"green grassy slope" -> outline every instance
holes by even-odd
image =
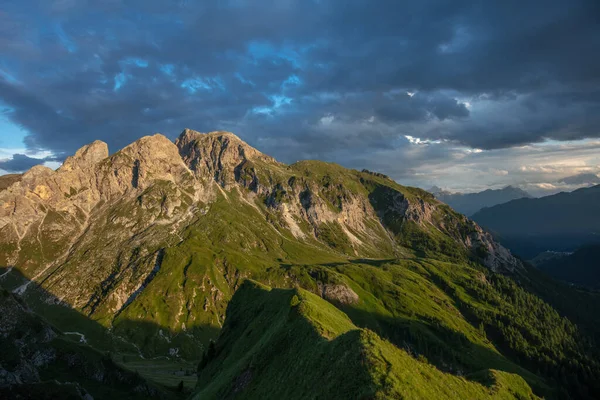
[[[523,379],[516,375],[490,370],[466,378],[444,373],[424,361],[419,361],[403,350],[397,348],[371,331],[357,328],[345,314],[321,298],[301,289],[272,289],[247,280],[229,303],[228,316],[221,335],[215,346],[206,352],[204,361],[200,365],[198,389],[194,399],[254,399],[275,398],[298,399],[322,398],[333,399],[385,399],[394,398],[417,399],[429,398],[442,399],[468,398],[527,399],[536,398]]]

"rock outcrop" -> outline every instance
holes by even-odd
[[[350,288],[346,285],[342,284],[324,284],[318,281],[318,290],[321,297],[331,302],[340,304],[345,305],[356,304],[359,300],[359,296]]]
[[[274,158],[265,155],[248,145],[231,132],[216,131],[204,134],[189,129],[185,129],[175,143],[184,162],[194,173],[197,177],[203,180],[214,180],[225,188],[231,187],[239,178],[239,171],[244,163],[261,162],[277,164]]]

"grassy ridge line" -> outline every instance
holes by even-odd
[[[443,373],[427,363],[416,360],[406,352],[381,339],[372,331],[357,328],[344,313],[320,297],[301,289],[273,289],[247,280],[232,298],[228,308],[228,316],[221,335],[213,350],[207,352],[194,399],[215,399],[220,398],[253,399],[276,398],[296,399],[319,398],[335,399],[444,398],[495,399],[536,399],[531,390],[522,378],[516,375],[490,370],[481,372],[477,377],[481,382]]]

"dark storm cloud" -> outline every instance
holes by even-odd
[[[34,158],[29,157],[23,154],[13,154],[11,159],[0,159],[0,169],[9,172],[21,172],[27,170],[36,165],[42,164],[47,161],[53,161],[56,159],[53,157],[49,157],[44,159]]]
[[[143,135],[159,131],[173,136],[186,126],[200,130],[228,129],[286,162],[300,155],[347,159],[359,158],[366,150],[407,146],[404,134],[431,141],[442,140],[485,149],[503,148],[550,139],[566,140],[600,136],[600,29],[598,22],[600,7],[598,1],[512,1],[494,2],[429,0],[412,2],[340,0],[323,1],[285,0],[207,2],[119,1],[88,2],[29,0],[4,4],[0,13],[0,98],[11,111],[7,118],[27,131],[26,145],[31,149],[47,149],[62,156],[95,139],[103,139],[113,151]]]

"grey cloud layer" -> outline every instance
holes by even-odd
[[[9,1],[0,14],[0,98],[11,111],[9,118],[30,132],[25,144],[31,149],[48,149],[61,156],[94,139],[106,140],[113,151],[142,135],[159,131],[173,136],[185,126],[200,130],[228,129],[285,162],[304,157],[319,157],[345,163],[364,158],[367,152],[395,148],[410,159],[420,153],[401,151],[410,144],[405,134],[424,140],[449,142],[480,149],[500,149],[549,139],[568,140],[600,136],[600,3],[593,0],[561,1],[557,0],[485,2],[473,1],[323,1],[285,0],[206,2],[119,1],[87,2]],[[443,147],[428,156],[451,160],[452,154]]]
[[[42,164],[48,161],[56,161],[55,157],[33,158],[26,155],[17,153],[12,155],[12,157],[8,159],[4,159],[0,160],[0,170],[3,170],[7,172],[19,172],[30,169],[33,166]]]

